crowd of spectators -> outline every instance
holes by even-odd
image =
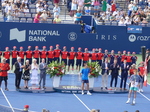
[[[113,23],[117,23],[114,25],[122,26],[131,25],[131,24],[135,25],[139,25],[146,26],[150,21],[150,0],[145,1],[143,0],[137,1],[139,0],[129,1],[125,3],[127,4],[124,4],[127,9],[122,9],[119,7],[119,3],[118,5],[115,0],[95,0],[73,0],[69,2],[68,3],[68,11],[70,12],[70,16],[76,15],[75,18],[76,18],[78,12],[81,11],[82,15],[94,15],[94,16],[100,24],[105,25],[105,23],[110,23],[109,25]],[[75,23],[77,23],[76,21]]]
[[[31,1],[27,0],[3,0],[1,6],[2,4],[2,12],[4,19],[4,21],[9,22],[14,22],[16,20],[21,21],[22,17],[24,21],[22,22],[27,22],[29,20],[30,22],[34,22],[36,23],[40,22],[43,23],[48,22],[46,21],[50,18],[53,18],[54,16],[59,14],[60,12],[60,7],[59,9],[58,5],[53,6],[52,3],[45,0],[29,0]]]
[[[70,16],[74,18],[74,22],[78,25],[82,15],[92,15],[95,17],[99,24],[106,25],[107,25],[108,22],[110,26],[113,22],[115,25],[122,26],[131,25],[129,24],[146,26],[150,21],[150,0],[145,0],[147,1],[142,0],[126,1],[126,10],[120,8],[118,3],[116,3],[116,0],[66,0],[62,0],[63,3],[67,3],[67,6]],[[24,22],[27,21],[25,22],[31,21],[35,23],[48,23],[48,20],[52,20],[50,21],[56,23],[61,23],[61,19],[59,17],[61,11],[59,5],[58,5],[60,1],[58,0],[54,0],[55,5],[51,2],[47,0],[3,0],[2,3],[2,13],[4,16],[4,20],[8,22],[11,22],[17,20]],[[56,21],[51,21],[54,19]]]

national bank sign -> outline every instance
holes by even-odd
[[[16,28],[12,28],[14,29],[10,29],[10,40],[15,40],[15,39],[19,42],[23,42],[28,40],[29,41],[37,41],[46,42],[47,35],[48,36],[60,36],[59,32],[55,30],[24,30],[20,31]]]

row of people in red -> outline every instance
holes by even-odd
[[[31,64],[33,58],[37,59],[37,63],[39,63],[39,57],[40,59],[44,58],[49,63],[53,61],[60,61],[60,56],[61,58],[61,60],[65,62],[65,64],[70,66],[74,66],[74,60],[76,57],[76,64],[77,66],[81,66],[82,65],[82,61],[83,59],[83,63],[88,61],[91,59],[92,62],[97,61],[98,61],[101,66],[103,60],[103,63],[107,57],[112,65],[113,61],[114,63],[114,59],[117,59],[117,63],[120,65],[126,59],[128,64],[130,65],[134,63],[136,63],[137,57],[133,51],[132,56],[130,52],[129,52],[123,51],[123,55],[119,50],[117,56],[114,51],[113,49],[109,55],[108,50],[104,50],[106,51],[103,53],[101,48],[98,49],[98,53],[95,48],[94,50],[93,48],[92,53],[90,53],[88,52],[88,48],[85,48],[83,53],[81,47],[79,47],[77,52],[74,51],[74,47],[71,47],[71,51],[69,53],[67,50],[66,46],[64,46],[62,52],[59,48],[59,45],[57,44],[55,49],[53,51],[53,46],[50,46],[48,51],[46,50],[46,46],[43,46],[43,49],[40,51],[38,46],[36,46],[34,51],[31,50],[31,46],[28,46],[28,50],[27,51],[23,51],[23,47],[20,47],[20,51],[17,51],[17,50],[16,46],[13,47],[13,51],[10,52],[8,47],[6,47],[4,53],[0,52],[0,56],[2,56],[7,59],[7,63],[10,63],[10,57],[12,54],[12,66],[17,60],[17,56],[21,57],[23,63],[25,57],[26,55],[26,60],[27,58],[30,62]]]

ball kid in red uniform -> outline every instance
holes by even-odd
[[[47,55],[46,46],[43,46],[43,49],[40,53],[40,61],[41,63],[42,59],[45,59],[45,62],[47,62],[46,57],[47,59]]]
[[[30,65],[32,62],[32,58],[33,52],[31,50],[31,46],[28,46],[28,50],[25,52],[26,56],[26,60],[29,60]]]
[[[9,47],[6,47],[4,53],[3,52],[3,56],[6,60],[7,61],[5,62],[10,64],[10,58],[11,52],[9,51]]]
[[[37,64],[39,64],[40,51],[38,50],[38,46],[35,46],[35,50],[33,52],[33,59],[34,57],[37,61]]]
[[[54,62],[54,55],[53,46],[48,47],[50,48],[49,51],[47,51],[48,64],[52,62],[53,60]]]
[[[100,47],[97,54],[98,54],[97,62],[98,60],[100,67],[102,65],[102,61],[104,54],[102,53],[102,49]]]
[[[68,54],[68,60],[69,58],[68,63],[68,71],[70,71],[70,66],[72,66],[72,70],[74,70],[74,59],[76,55],[76,52],[74,52],[74,47],[71,47],[71,50]]]
[[[67,64],[67,58],[69,54],[67,50],[66,52],[66,46],[64,46],[63,49],[62,53],[61,51],[61,56],[62,60],[65,64],[66,66]]]
[[[123,63],[126,58],[126,51],[123,51],[121,62]]]
[[[88,52],[88,48],[85,48],[85,52],[83,54],[83,64],[88,62],[90,58],[91,54]]]
[[[58,45],[57,43],[56,48],[54,51],[54,60],[60,62],[61,49],[60,51],[59,47],[59,43]]]
[[[130,53],[131,52],[128,52],[126,57],[127,63],[129,66],[130,67],[132,63],[132,57]]]
[[[21,62],[24,63],[24,59],[25,51],[23,51],[23,47],[20,47],[20,51],[18,51],[18,56],[21,57]]]
[[[13,49],[12,53],[11,51],[12,59],[12,64],[11,69],[13,69],[13,66],[17,60],[18,52],[16,46],[14,46]]]
[[[91,56],[91,60],[92,62],[96,62],[98,57],[98,55],[95,51],[97,50],[95,49],[93,49],[92,52]]]
[[[2,63],[0,63],[0,89],[1,87],[2,82],[4,79],[5,83],[5,90],[9,91],[8,90],[7,85],[8,75],[7,71],[11,70],[10,69],[10,67],[8,63],[6,63],[6,59],[4,59],[6,58],[2,59]]]
[[[83,53],[81,50],[81,46],[80,48],[79,46],[78,51],[76,54],[76,70],[79,70],[80,72],[80,68],[82,65]]]
[[[140,78],[141,76],[142,81],[140,82],[139,91],[139,92],[143,92],[143,87],[144,79],[145,71],[144,62],[141,62],[139,67],[138,68]]]

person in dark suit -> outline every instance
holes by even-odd
[[[121,77],[120,90],[122,90],[123,82],[124,80],[124,90],[126,90],[126,83],[128,75],[129,66],[126,61],[126,60],[123,61],[125,62],[121,64]]]
[[[117,60],[114,60],[114,63],[110,65],[111,73],[111,79],[110,86],[112,89],[112,85],[114,78],[115,80],[115,89],[116,91],[117,82],[120,68],[119,63],[118,65]]]
[[[24,67],[22,62],[21,61],[21,57],[18,57],[17,60],[17,62],[15,62],[15,68],[14,72],[16,77],[15,78],[15,83],[16,89],[21,89],[20,86],[21,79],[22,75],[22,72]]]
[[[102,84],[101,89],[107,89],[108,76],[109,74],[110,64],[108,62],[108,58],[105,58],[105,62],[103,63],[102,64]]]
[[[43,89],[47,89],[45,87],[46,73],[47,65],[45,62],[45,59],[43,58],[41,63],[39,65],[40,75],[39,88],[41,88],[41,82],[43,79]]]

